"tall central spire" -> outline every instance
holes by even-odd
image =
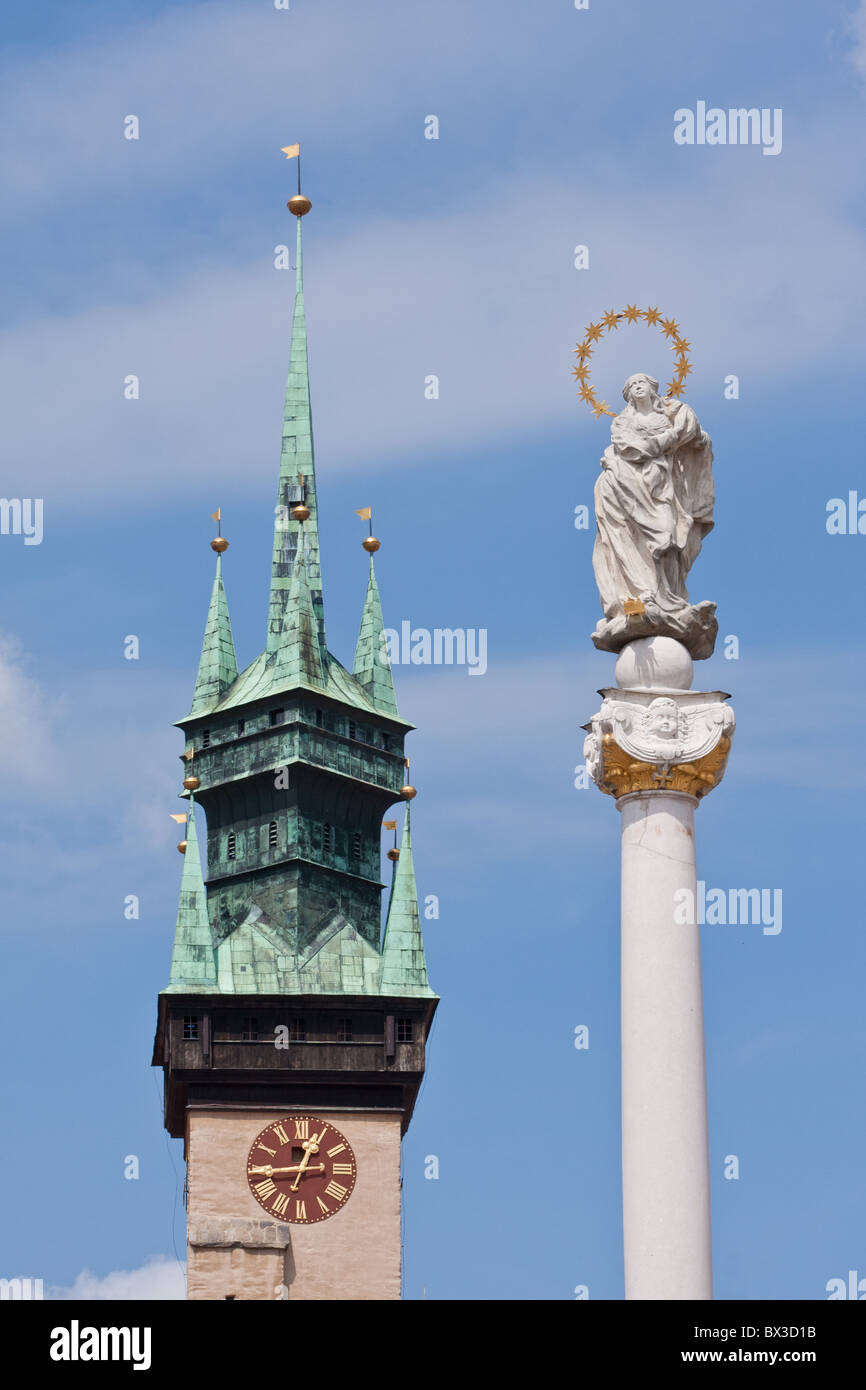
[[[381,543],[372,534],[372,507],[357,512],[371,523],[361,545],[371,560],[354,666],[350,669],[325,648],[302,270],[301,224],[311,202],[299,190],[287,205],[297,219],[297,275],[275,525],[267,646],[238,674],[219,559],[191,712],[177,723],[184,733],[183,793],[190,803],[170,983],[161,993],[153,1062],[164,1069],[164,1121],[171,1136],[184,1138],[187,1163],[188,1298],[269,1300],[290,1281],[292,1299],[392,1300],[401,1290],[401,1146],[424,1076],[426,1044],[438,999],[428,981],[412,853],[405,739],[413,727],[397,713],[373,558]],[[381,821],[397,801],[407,805],[403,842],[397,861],[383,940]],[[328,1245],[346,1258],[322,1260],[322,1245],[299,1228],[335,1217],[341,1225]],[[321,1163],[293,1164],[295,1142],[309,1131],[335,1137],[314,1145]],[[212,1159],[229,1151],[260,1156],[239,1174]],[[279,1032],[293,1033],[290,1054],[264,1045]],[[219,556],[229,544],[221,529],[210,545]],[[282,148],[287,158],[300,158],[298,144]],[[200,859],[197,838],[204,829],[207,853]]]
[[[310,515],[304,524],[306,573],[322,651],[326,648],[319,547],[318,525],[303,283],[301,220],[310,207],[309,199],[299,194],[290,199],[288,206],[297,219],[296,286],[290,359],[284,406],[280,471],[275,523],[267,644],[267,652],[279,649],[301,524],[291,516],[291,508],[301,501],[310,509]]]

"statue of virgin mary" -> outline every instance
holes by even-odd
[[[712,444],[689,405],[659,396],[658,381],[642,372],[629,377],[622,390],[626,406],[611,422],[611,444],[604,452],[595,491],[597,533],[593,554],[593,565],[604,615],[592,637],[596,648],[617,652],[633,639],[663,634],[679,640],[696,660],[711,656],[718,628],[714,602],[689,603],[686,578],[713,523]]]

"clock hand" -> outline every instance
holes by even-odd
[[[301,1164],[298,1169],[295,1181],[291,1186],[291,1191],[297,1191],[300,1178],[306,1170],[311,1156],[319,1151],[319,1140],[323,1135],[327,1126],[325,1126],[319,1135],[314,1135],[312,1139],[303,1141],[302,1146],[304,1150],[304,1157]],[[322,1165],[320,1171],[324,1169],[324,1165]]]
[[[297,1175],[294,1182],[291,1186],[291,1191],[297,1192],[300,1178],[306,1170],[313,1152],[313,1144],[309,1141],[303,1141],[302,1146],[304,1150],[304,1156],[301,1163],[297,1169]]]
[[[248,1175],[260,1174],[270,1177],[290,1173],[299,1173],[306,1170],[299,1165],[285,1167],[275,1167],[271,1165],[253,1165],[248,1168]],[[305,1169],[310,1172],[322,1172],[326,1170],[323,1163]]]

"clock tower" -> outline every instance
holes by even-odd
[[[300,193],[287,204],[297,220],[297,277],[281,456],[265,649],[239,674],[221,567],[227,541],[215,538],[216,570],[191,709],[178,723],[185,735],[184,793],[189,803],[179,904],[169,983],[160,995],[153,1063],[163,1068],[165,1127],[186,1144],[188,1228],[187,1290],[189,1299],[398,1299],[401,1291],[401,1147],[424,1072],[427,1035],[438,999],[428,982],[413,865],[405,736],[413,727],[398,715],[373,559],[379,541],[367,537],[368,581],[352,671],[328,652],[325,633],[302,271],[301,226],[310,201]],[[392,874],[386,920],[382,928],[381,823],[388,808],[404,803],[401,849],[389,850]]]

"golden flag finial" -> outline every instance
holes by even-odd
[[[301,194],[300,144],[296,143],[285,147],[281,147],[281,151],[285,154],[287,160],[297,158],[297,194],[290,198],[287,205],[291,213],[299,218],[305,215],[311,208],[310,200]]]
[[[372,527],[372,507],[368,506],[360,509],[355,509],[358,516],[363,520],[368,520],[368,535],[362,542],[363,548],[372,556],[380,547],[380,542],[373,536]]]
[[[214,513],[210,514],[211,519],[217,524],[218,530],[218,534],[216,538],[210,542],[212,548],[219,556],[228,548],[229,544],[221,534],[221,507],[218,507]]]

